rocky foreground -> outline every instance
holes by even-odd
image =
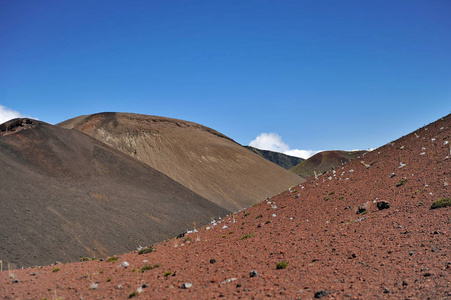
[[[451,208],[444,199],[438,208],[430,209],[436,200],[451,198],[451,114],[440,120],[371,152],[347,164],[249,208],[200,228],[195,228],[183,236],[166,241],[146,250],[114,256],[101,261],[97,260],[0,272],[0,296],[4,299],[122,299],[135,297],[145,299],[213,299],[223,297],[227,299],[273,298],[306,299],[316,298],[335,299],[451,299]]]

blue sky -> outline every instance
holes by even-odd
[[[19,114],[33,117],[51,123],[57,123],[75,116],[105,111],[131,112],[172,117],[196,122],[213,128],[246,145],[260,136],[259,146],[271,145],[285,152],[289,150],[364,149],[375,148],[410,132],[451,112],[451,0],[350,1],[322,0],[276,1],[149,1],[20,1],[0,0],[0,118]]]

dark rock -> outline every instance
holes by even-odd
[[[14,283],[19,283],[19,280],[17,279],[15,279],[11,282]]]
[[[376,203],[378,209],[381,210],[390,208],[390,203],[385,201],[378,201],[377,204]]]
[[[210,263],[213,264],[217,261],[214,259],[210,259]]]
[[[383,293],[387,294],[390,293],[390,289],[388,288],[384,288]]]
[[[321,298],[329,295],[330,294],[327,290],[323,289],[324,290],[321,290],[317,292],[314,294],[314,298]]]
[[[347,206],[343,209],[346,210],[352,208],[349,206]]]
[[[182,233],[178,235],[177,238],[177,239],[185,237],[185,233]]]
[[[251,277],[258,277],[258,272],[255,270],[254,270],[250,272],[249,275]]]
[[[393,172],[391,175],[390,173],[390,178],[392,178],[396,176],[395,172],[394,174]]]

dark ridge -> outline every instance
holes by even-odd
[[[296,157],[277,152],[266,150],[257,149],[257,148],[250,146],[243,146],[253,152],[270,161],[288,170],[305,160],[302,158]]]

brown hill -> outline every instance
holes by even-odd
[[[163,174],[113,148],[75,130],[71,130],[28,119],[16,119],[0,125],[0,198],[1,202],[0,217],[0,257],[4,264],[12,263],[19,267],[46,264],[56,261],[74,261],[82,257],[103,257],[114,253],[134,250],[139,245],[148,245],[174,236],[193,227],[193,222],[206,225],[212,218],[229,212],[184,187]]]
[[[214,130],[195,123],[162,117],[122,113],[102,113],[94,115],[82,116],[64,122],[58,125],[67,128],[74,128],[95,138],[138,159],[163,173],[207,199],[229,210],[234,211],[247,207],[284,190],[288,187],[303,182],[303,179],[287,171],[252,153],[229,138]]]
[[[315,175],[315,171],[317,175],[318,175],[335,168],[340,167],[346,163],[354,159],[364,155],[368,151],[343,151],[335,150],[331,151],[323,151],[316,154],[306,160],[303,161],[289,170],[303,178],[307,178]]]
[[[362,159],[369,167],[356,160],[305,183],[259,204],[202,228],[195,234],[189,234],[183,239],[174,239],[156,245],[156,252],[140,255],[135,252],[119,256],[118,262],[95,261],[21,270],[0,272],[0,296],[6,299],[27,298],[118,298],[134,297],[145,299],[213,299],[221,297],[227,299],[259,299],[269,297],[283,299],[310,299],[314,298],[335,299],[451,299],[451,218],[451,206],[431,210],[431,204],[442,198],[451,198],[450,182],[451,178],[451,114],[444,118],[367,154]],[[366,203],[366,212],[355,214],[359,207]],[[117,267],[124,262],[130,263],[125,267]]]
[[[267,150],[263,150],[250,146],[246,146],[244,147],[253,152],[274,163],[288,170],[300,163],[300,162],[304,161],[304,159],[297,157],[292,156],[277,152]]]

